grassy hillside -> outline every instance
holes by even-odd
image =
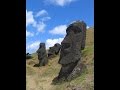
[[[50,59],[48,65],[41,67],[37,68],[39,67],[33,67],[34,64],[38,63],[37,56],[34,52],[34,54],[32,54],[33,58],[28,60],[26,60],[26,89],[29,90],[76,90],[75,88],[77,87],[81,89],[79,90],[94,90],[94,32],[93,28],[89,28],[91,29],[87,30],[86,43],[86,47],[82,52],[82,58],[81,62],[85,64],[87,68],[82,72],[81,76],[80,76],[73,80],[72,81],[63,83],[59,85],[53,85],[51,84],[53,79],[57,76],[60,70],[61,66],[62,65],[58,64],[59,55],[54,58]]]

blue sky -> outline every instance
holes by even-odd
[[[44,42],[46,43],[46,47],[47,49],[51,46],[52,46],[56,43],[61,43],[66,33],[65,32],[66,29],[68,25],[72,22],[76,20],[81,20],[85,21],[88,27],[94,26],[94,0],[26,0],[26,52],[33,53],[37,50],[40,42]]]

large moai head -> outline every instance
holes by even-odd
[[[73,62],[75,62],[79,60],[81,56],[80,51],[81,53],[81,49],[82,37],[82,29],[78,24],[77,26],[75,21],[74,23],[70,24],[66,30],[66,34],[67,33],[64,39],[61,43],[61,50],[59,62],[61,64],[69,64]]]
[[[77,72],[81,73],[79,72],[81,72],[81,67],[80,63],[81,59],[81,51],[83,46],[81,46],[86,44],[83,42],[85,39],[85,32],[86,34],[85,27],[85,23],[78,21],[75,22],[69,25],[67,29],[66,30],[66,35],[62,42],[61,43],[61,49],[59,61],[58,63],[62,65],[60,66],[62,66],[58,76],[57,77],[53,79],[53,83],[57,81],[58,82],[62,80],[66,80],[70,79],[69,80],[76,76],[78,74]]]
[[[84,50],[85,46],[86,38],[86,33],[87,27],[86,29],[87,26],[85,22],[83,21],[77,21],[73,23],[75,25],[79,27],[80,28],[81,28],[83,34],[82,35],[82,39],[81,50]]]
[[[83,21],[79,22],[81,21],[77,21],[69,25],[67,29],[66,30],[66,35],[62,42],[61,43],[61,49],[59,61],[58,63],[62,65],[60,66],[62,66],[58,76],[57,77],[53,79],[53,83],[57,81],[58,82],[62,80],[71,80],[71,79],[79,74],[80,76],[81,68],[82,67],[80,61],[81,63],[81,50],[84,49],[85,45],[86,28],[85,24],[86,25]]]

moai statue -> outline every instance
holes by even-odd
[[[29,55],[29,53],[25,54],[28,55]]]
[[[49,58],[55,54],[55,52],[54,47],[49,47],[48,54],[48,58]]]
[[[61,47],[62,46],[58,43],[57,42],[54,46],[49,48],[48,53],[48,57],[50,58],[55,55],[58,55]]]
[[[82,28],[83,30],[81,23],[83,23],[79,21],[80,22],[76,21],[78,22],[75,22],[69,25],[70,26],[66,29],[66,33],[67,33],[64,39],[61,43],[61,49],[59,61],[58,63],[62,65],[61,69],[58,76],[57,77],[53,79],[53,83],[56,82],[58,82],[62,80],[67,80],[72,78],[71,75],[71,74],[75,75],[76,73],[77,70],[80,70],[81,70],[81,69],[77,67],[77,69],[76,71],[76,66],[78,66],[78,64],[81,65],[79,64],[81,60],[81,49],[82,45],[83,35]],[[75,23],[79,23],[81,25],[79,25]],[[79,67],[81,67],[80,65]],[[76,72],[73,72],[74,71]]]
[[[46,50],[45,43],[40,43],[39,49],[36,51],[38,53],[38,57],[39,63],[34,65],[34,67],[45,66],[48,62]]]
[[[31,59],[32,58],[31,54],[27,53],[26,55],[26,59]]]
[[[57,43],[54,45],[55,51],[56,56],[58,53],[59,55],[59,53],[61,46],[59,43]]]
[[[86,27],[87,27],[85,22],[83,21],[79,21],[79,20],[75,22],[74,21],[74,25],[75,25],[81,28],[83,34],[82,35],[82,41],[81,46],[81,50],[84,50],[85,46],[86,38],[86,29],[87,31]]]
[[[80,22],[82,23],[81,27],[82,27],[83,36],[82,41],[81,50],[84,50],[85,46],[86,38],[86,31],[87,29],[86,28],[87,26],[85,22],[84,21]]]

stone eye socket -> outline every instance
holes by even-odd
[[[40,48],[42,48],[42,45],[40,45]]]
[[[67,31],[67,35],[65,36],[68,36],[69,35],[71,31],[75,34],[77,34],[81,32],[82,31],[78,28],[74,28],[72,29]]]
[[[81,32],[81,29],[77,27],[73,29],[74,33],[76,34]]]

